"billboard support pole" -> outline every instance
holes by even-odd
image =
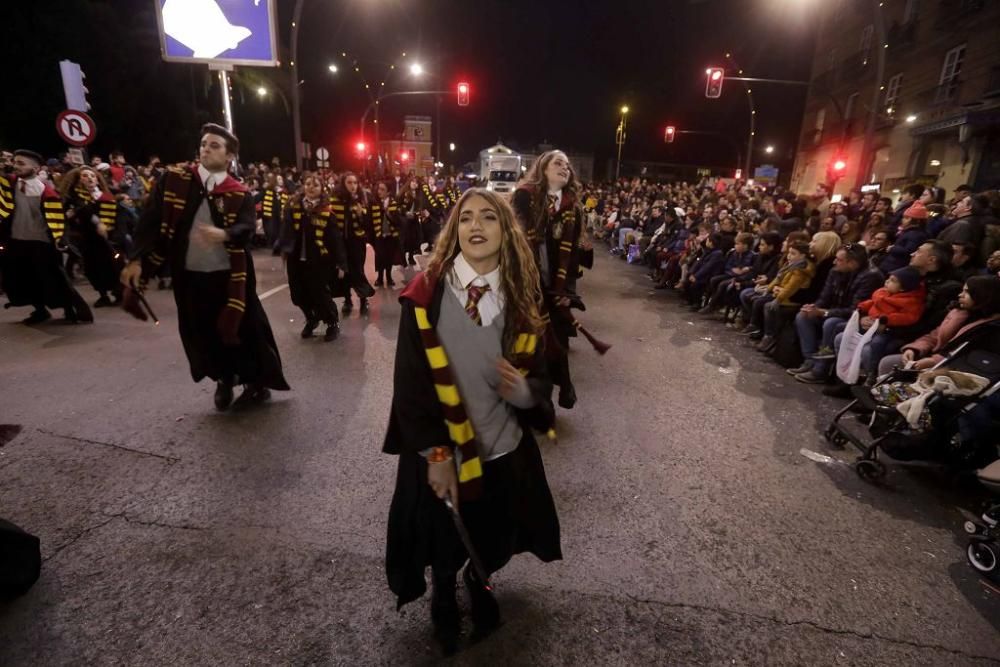
[[[229,132],[234,132],[233,116],[232,111],[229,76],[228,73],[233,70],[233,65],[223,64],[210,64],[209,69],[213,71],[218,71],[220,84],[222,91],[222,97],[224,121],[224,125]]]

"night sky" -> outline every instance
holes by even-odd
[[[386,79],[386,91],[435,87],[434,76],[450,91],[462,79],[472,85],[472,105],[459,109],[452,94],[442,99],[442,145],[457,143],[456,162],[473,161],[478,151],[500,139],[526,150],[543,141],[575,151],[594,151],[600,167],[614,152],[614,131],[622,103],[631,106],[625,158],[725,166],[736,162],[733,140],[745,146],[749,115],[742,84],[727,81],[721,100],[704,99],[705,67],[722,62],[729,51],[747,76],[801,79],[809,75],[816,4],[799,0],[666,0],[643,2],[488,0],[305,0],[299,58],[305,140],[330,148],[336,165],[349,162],[361,114],[368,101],[361,78],[339,53],[347,52],[373,86]],[[0,31],[0,51],[8,64],[6,93],[0,100],[0,147],[30,146],[52,154],[62,149],[54,130],[54,118],[63,105],[57,62],[64,57],[78,61],[86,72],[99,133],[94,149],[101,154],[120,146],[135,163],[155,151],[168,160],[189,157],[199,122],[222,119],[218,91],[203,67],[160,62],[152,0],[64,0],[48,3],[17,3],[7,7]],[[237,68],[234,116],[245,159],[292,158],[291,119],[277,94],[261,99],[253,92],[258,84],[291,86],[287,69]],[[757,145],[775,144],[777,161],[790,168],[804,100],[804,89],[756,84]],[[432,98],[405,97],[383,103],[382,136],[400,131],[403,113],[434,114]],[[401,67],[395,79],[382,76],[403,51],[428,69],[423,82],[414,83]],[[730,138],[681,136],[669,147],[662,140],[665,125],[723,133]],[[287,48],[293,0],[278,0],[282,48]],[[341,67],[335,76],[326,69],[331,62]]]

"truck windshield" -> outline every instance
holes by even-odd
[[[490,171],[489,176],[489,180],[494,181],[516,181],[516,175],[514,171]]]

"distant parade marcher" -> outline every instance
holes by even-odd
[[[264,189],[258,196],[260,197],[262,223],[264,228],[267,246],[272,249],[278,254],[277,247],[282,218],[282,208],[285,201],[284,193],[279,185],[279,174],[271,173],[267,177]]]
[[[422,233],[421,219],[430,213],[422,206],[419,182],[416,177],[411,177],[398,200],[398,205],[401,215],[401,241],[406,266],[412,266],[417,265],[414,257],[421,253]]]
[[[533,249],[542,282],[546,314],[550,319],[548,352],[552,379],[560,388],[558,404],[568,410],[576,404],[576,392],[571,379],[568,358],[569,338],[581,331],[599,353],[603,354],[610,347],[596,340],[579,323],[571,312],[572,307],[583,311],[584,306],[576,291],[576,283],[581,265],[588,266],[592,263],[592,250],[584,249],[584,213],[579,197],[582,191],[566,155],[561,151],[555,150],[544,153],[531,165],[513,195],[512,204]]]
[[[322,179],[318,174],[308,173],[303,176],[303,189],[291,197],[285,207],[279,245],[285,262],[292,302],[302,310],[306,321],[301,334],[302,338],[310,338],[321,321],[327,324],[324,339],[328,342],[336,339],[339,333],[339,318],[331,291],[331,284],[334,278],[344,278],[348,267],[345,246],[333,215],[329,198],[324,192]]]
[[[383,452],[399,456],[395,489],[389,513],[386,553],[387,580],[399,607],[421,597],[426,590],[425,568],[432,567],[431,617],[436,637],[446,655],[454,652],[460,632],[460,617],[456,597],[457,574],[468,559],[462,578],[469,594],[476,636],[485,636],[500,624],[500,610],[489,583],[489,575],[503,567],[515,553],[530,552],[546,563],[561,558],[559,522],[532,430],[547,431],[555,418],[541,339],[545,324],[538,309],[540,281],[530,247],[509,206],[499,195],[478,188],[466,192],[447,221],[426,272],[417,275],[402,293],[391,412]],[[443,501],[448,501],[461,518],[473,551],[468,550],[451,511]]]
[[[60,188],[66,212],[70,241],[79,251],[86,277],[99,296],[94,305],[95,309],[119,303],[122,291],[119,275],[124,265],[125,223],[118,227],[119,209],[118,202],[112,194],[103,175],[89,167],[79,167],[72,170],[61,179]]]
[[[281,360],[268,320],[257,295],[254,267],[249,247],[256,226],[254,203],[247,189],[226,172],[239,150],[239,140],[224,127],[209,123],[201,127],[200,164],[195,167],[170,167],[157,183],[137,226],[133,257],[122,273],[122,284],[141,291],[164,263],[170,264],[181,339],[196,383],[207,376],[216,382],[215,407],[225,411],[232,403],[234,384],[245,385],[238,404],[258,403],[270,397],[269,389],[289,390],[282,372]],[[126,306],[131,295],[126,291]]]
[[[421,219],[422,241],[428,245],[426,252],[431,253],[440,231],[446,207],[444,202],[439,198],[430,183],[426,181],[420,181],[420,190],[424,212]]]
[[[44,160],[39,154],[29,150],[16,150],[13,155],[13,173],[0,175],[0,273],[8,302],[4,307],[34,306],[34,311],[22,322],[29,325],[38,324],[51,319],[48,308],[63,308],[66,323],[93,322],[93,316],[87,304],[73,287],[63,267],[60,248],[65,245],[66,217],[62,199],[57,191],[37,177]]]
[[[352,289],[360,299],[360,314],[367,315],[369,308],[368,299],[374,295],[374,291],[365,274],[365,266],[368,244],[372,237],[370,206],[355,174],[347,171],[343,176],[331,204],[338,227],[343,237],[347,254],[348,268],[347,276],[342,280],[337,281],[335,296],[344,296],[342,312],[346,315],[353,310]]]
[[[404,266],[404,259],[400,240],[400,210],[390,192],[389,183],[380,181],[376,186],[375,200],[372,204],[372,217],[373,223],[376,278],[374,287],[395,286],[391,271],[395,265]]]

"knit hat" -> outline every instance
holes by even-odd
[[[901,291],[911,291],[918,288],[921,280],[921,276],[918,270],[912,267],[907,266],[892,272],[889,274],[898,280],[901,286]]]
[[[927,209],[921,201],[916,201],[907,208],[903,214],[906,217],[914,219],[921,219],[925,220],[930,216]]]

